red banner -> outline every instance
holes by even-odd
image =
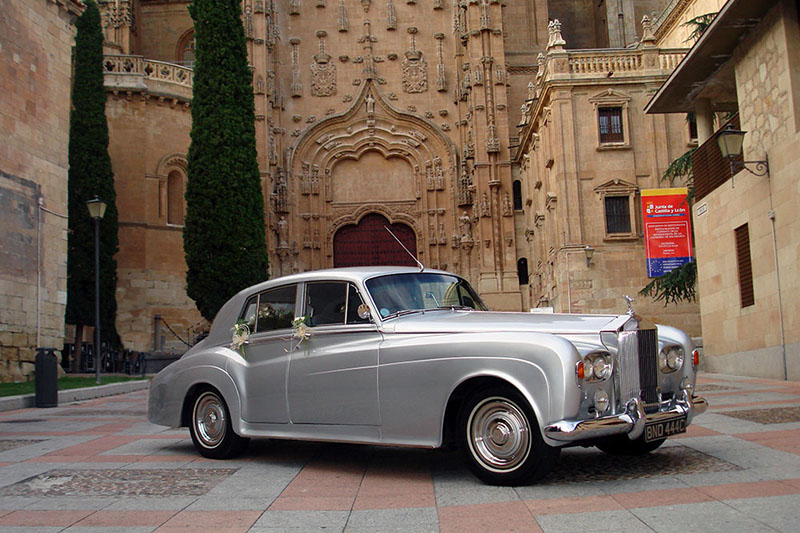
[[[687,188],[679,188],[642,190],[642,208],[648,277],[659,277],[693,260],[691,236],[691,222],[690,209],[687,199]]]

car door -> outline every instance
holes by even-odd
[[[289,368],[288,395],[291,422],[299,424],[380,425],[377,382],[378,347],[382,338],[375,325],[367,318],[359,318],[358,308],[363,301],[356,287],[350,283],[340,281],[306,282],[304,290],[304,313],[308,326],[309,335],[305,340],[294,339]]]
[[[278,423],[287,423],[289,419],[286,397],[286,378],[290,357],[288,351],[291,346],[292,324],[295,315],[298,284],[290,284],[265,291],[249,299],[245,307],[243,319],[251,329],[252,333],[245,347],[245,358],[248,364],[244,381],[245,389],[242,393],[243,419],[249,422]]]

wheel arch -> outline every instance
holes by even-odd
[[[542,409],[547,410],[548,406],[541,406],[532,396],[527,389],[514,379],[509,376],[488,374],[467,377],[456,386],[449,396],[443,417],[442,446],[452,446],[458,442],[456,432],[459,425],[458,420],[460,411],[464,402],[475,393],[481,390],[499,386],[512,388],[525,398],[537,419],[536,426],[543,437],[542,429],[544,422]],[[544,379],[545,384],[544,397],[548,397],[547,381]]]
[[[191,383],[186,385],[181,410],[181,427],[188,427],[191,422],[191,418],[194,399],[201,390],[208,389],[216,391],[224,401],[228,409],[234,431],[238,433],[241,417],[240,395],[236,386],[230,375],[216,367],[205,367],[201,375],[196,377]]]

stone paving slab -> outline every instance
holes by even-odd
[[[187,430],[151,425],[146,419],[147,391],[140,390],[117,396],[90,398],[49,409],[20,409],[0,412],[0,531],[140,532],[149,531],[338,531],[342,532],[583,531],[797,531],[793,510],[800,506],[800,384],[715,374],[701,374],[697,390],[708,397],[712,409],[696,419],[686,434],[673,439],[647,457],[613,458],[593,448],[566,448],[552,473],[536,486],[492,487],[480,483],[463,464],[457,452],[286,441],[255,441],[241,458],[224,462],[204,459],[193,448]]]

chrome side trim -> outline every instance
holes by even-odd
[[[700,397],[691,397],[686,393],[683,399],[674,401],[669,409],[650,414],[645,414],[643,406],[639,399],[633,399],[628,402],[624,413],[587,420],[561,420],[544,428],[544,435],[553,440],[561,442],[573,442],[583,440],[600,438],[622,434],[627,434],[632,441],[641,436],[647,423],[657,422],[678,416],[687,416],[687,425],[692,421],[693,417],[704,412],[708,406],[707,400]]]

